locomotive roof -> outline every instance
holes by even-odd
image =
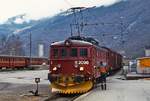
[[[98,41],[90,37],[85,37],[77,36],[74,36],[70,37],[67,39],[63,41],[61,41],[55,42],[51,44],[52,46],[55,45],[64,45],[66,41],[70,41],[72,43],[70,44],[77,45],[94,45],[99,46],[99,45]]]
[[[70,40],[73,45],[94,45],[92,43],[81,40]],[[51,46],[58,45],[58,46],[65,45],[65,42],[66,40],[62,41],[60,41],[52,43]]]
[[[98,45],[93,44],[89,42],[81,40],[71,40],[71,43],[74,45],[80,45],[87,46],[92,45],[98,48],[99,49],[106,51],[107,51],[109,50]],[[65,44],[65,39],[64,41],[60,41],[52,43],[51,46],[64,46]]]

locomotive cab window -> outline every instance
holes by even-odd
[[[80,51],[80,56],[83,57],[87,57],[88,56],[88,52],[86,48],[81,48]]]
[[[77,57],[77,48],[72,48],[70,54],[71,57]]]
[[[61,51],[61,57],[66,57],[67,55],[67,50],[64,48],[62,48]]]
[[[53,49],[53,56],[54,58],[58,58],[58,49]]]

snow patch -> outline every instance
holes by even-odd
[[[127,30],[131,30],[131,28],[138,22],[135,21],[131,23],[127,28]]]
[[[25,19],[18,18],[16,19],[15,19],[14,23],[19,24],[23,24],[24,20]]]
[[[29,29],[33,26],[28,26],[21,29],[18,29],[13,32],[13,34],[17,34],[24,31],[24,30]]]

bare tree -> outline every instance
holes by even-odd
[[[2,52],[3,54],[12,55],[24,55],[23,46],[22,42],[19,36],[17,35],[13,35],[11,36],[10,36],[5,44]]]

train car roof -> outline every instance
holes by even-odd
[[[0,55],[0,57],[29,57],[27,56],[20,56],[8,55]]]
[[[29,58],[31,57],[29,56],[20,56],[8,55],[0,55],[0,57],[12,57],[23,58],[21,57],[25,58]],[[31,58],[43,58],[47,59],[47,57],[40,57],[32,56]]]
[[[111,49],[104,46],[101,47],[103,48],[116,54],[122,55],[121,54]]]
[[[116,54],[122,55],[106,47],[102,46],[100,46],[98,41],[93,38],[89,37],[74,36],[71,37],[69,37],[69,38],[65,40],[52,43],[51,46],[65,46],[66,45],[67,47],[66,42],[69,42],[71,44],[69,45],[78,46],[78,45],[85,46],[93,46],[98,48],[99,49],[103,50],[104,51],[108,51],[106,52],[110,51]]]
[[[99,42],[93,38],[89,37],[77,36],[71,36],[72,37],[68,37],[66,40],[62,41],[55,42],[51,44],[51,46],[58,45],[56,46],[61,46],[62,44],[62,46],[66,45],[66,42],[68,42],[73,45],[94,45],[98,46],[99,44]]]

